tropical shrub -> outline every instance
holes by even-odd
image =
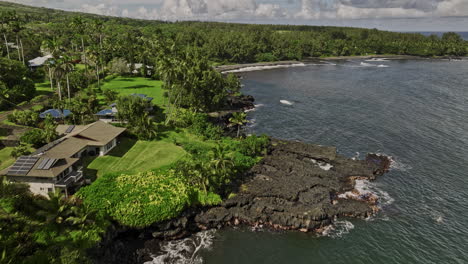
[[[12,150],[10,155],[14,158],[18,158],[18,157],[31,154],[31,147],[28,145],[24,143],[20,143],[20,145],[19,145]]]
[[[190,202],[189,196],[191,190],[180,177],[176,177],[174,171],[163,171],[145,172],[132,175],[107,174],[99,178],[90,186],[80,189],[77,195],[84,200],[84,204],[104,214],[108,214],[122,225],[133,227],[145,227],[157,222],[169,219],[177,216]]]
[[[34,128],[34,129],[27,131],[20,137],[20,142],[24,144],[30,144],[37,148],[42,146],[47,143],[45,137],[45,135],[41,129]]]
[[[39,115],[37,112],[29,110],[22,111],[14,110],[11,115],[10,113],[7,117],[9,121],[19,125],[28,126],[36,126],[39,120]]]

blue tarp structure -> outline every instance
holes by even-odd
[[[44,112],[40,113],[39,117],[42,118],[46,118],[47,115],[51,115],[53,118],[58,119],[64,118],[72,114],[71,110],[65,109],[63,111],[59,109],[49,109]]]

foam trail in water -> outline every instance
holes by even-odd
[[[280,104],[281,103],[285,105],[293,105],[293,103],[287,100],[280,100]]]
[[[371,59],[370,59],[364,61],[373,62],[384,62],[389,60],[386,58],[373,58]]]
[[[160,242],[160,247],[161,253],[158,255],[152,255],[153,260],[143,263],[146,264],[162,264],[166,263],[179,264],[199,264],[203,263],[203,259],[198,254],[200,250],[205,249],[210,249],[213,243],[214,238],[215,230],[208,230],[196,234],[189,238],[179,240],[164,242]]]
[[[295,63],[297,64],[281,65],[276,65],[256,66],[250,66],[238,69],[232,70],[224,71],[224,73],[230,73],[247,72],[263,70],[276,69],[281,68],[298,67],[302,67],[307,65],[303,63]]]

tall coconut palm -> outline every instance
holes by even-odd
[[[81,40],[82,55],[85,63],[85,68],[87,71],[86,59],[87,61],[86,52],[86,51],[84,39],[85,30],[87,26],[87,24],[85,20],[80,16],[76,16],[78,17],[74,17],[70,25],[73,29],[74,28],[78,35],[80,36]]]
[[[237,112],[232,114],[234,115],[230,118],[229,117],[230,126],[237,126],[237,137],[241,136],[240,135],[240,130],[241,126],[247,123],[248,121],[246,118],[247,114],[243,112]]]
[[[10,19],[10,15],[11,14],[2,12],[0,15],[0,23],[1,27],[0,30],[3,36],[4,42],[6,47],[7,55],[8,59],[10,59],[9,47],[8,43],[7,34],[9,33],[10,29],[9,25]]]
[[[74,69],[74,64],[71,59],[71,58],[67,56],[63,56],[63,58],[61,66],[63,69],[66,79],[68,96],[69,101],[71,98],[70,83],[69,79],[69,75]]]
[[[53,71],[53,75],[56,81],[57,85],[57,89],[59,97],[59,100],[62,100],[62,90],[61,83],[63,79],[66,74],[66,72],[63,65],[64,65],[64,61],[62,57],[61,59],[59,59],[55,60],[56,66],[55,66]]]

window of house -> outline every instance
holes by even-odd
[[[53,188],[48,188],[48,192],[51,193],[49,192],[53,192]]]
[[[40,191],[43,191],[46,190],[42,187],[40,187]]]

